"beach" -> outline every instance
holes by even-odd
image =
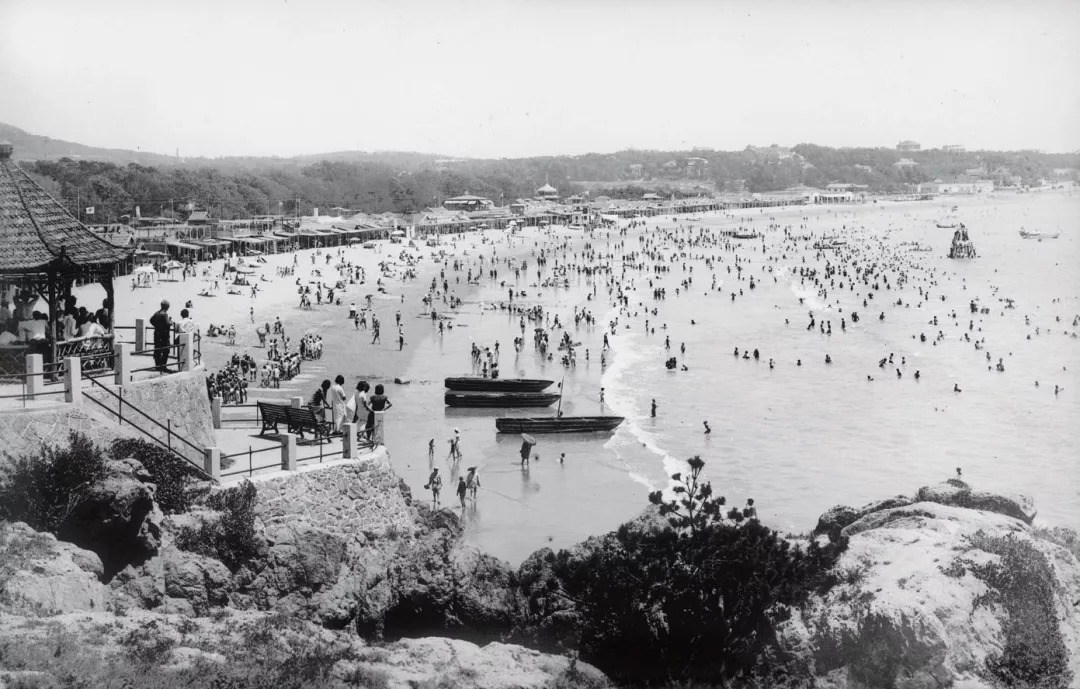
[[[125,277],[116,284],[117,313],[122,324],[151,316],[161,298],[169,298],[174,319],[189,298],[199,327],[236,325],[236,345],[204,336],[202,350],[208,371],[219,370],[235,352],[263,360],[254,327],[280,317],[294,345],[305,333],[317,333],[325,342],[322,359],[303,363],[302,374],[274,390],[250,389],[251,401],[310,397],[322,379],[345,375],[347,393],[361,379],[384,384],[394,406],[386,417],[386,442],[394,468],[419,500],[432,500],[424,486],[434,466],[444,475],[442,505],[461,511],[453,488],[469,466],[478,467],[482,488],[463,512],[466,537],[491,553],[516,563],[540,546],[563,547],[616,527],[646,507],[648,491],[662,488],[687,457],[700,453],[716,490],[736,506],[753,496],[763,519],[784,530],[806,531],[819,513],[837,503],[858,504],[957,469],[991,489],[1032,494],[1048,524],[1080,522],[1080,493],[1073,459],[1080,451],[1077,359],[1074,317],[1080,310],[1078,238],[1070,231],[1051,243],[1021,240],[1019,226],[1051,228],[1078,218],[1076,196],[996,196],[918,203],[799,207],[645,219],[643,226],[580,233],[559,228],[461,235],[437,248],[391,245],[298,252],[294,277],[276,277],[277,266],[293,265],[293,254],[270,255],[258,268],[260,293],[198,298],[203,282],[191,279],[132,290]],[[562,384],[561,410],[568,415],[618,414],[627,420],[614,434],[539,436],[533,460],[521,466],[518,436],[495,433],[494,410],[446,408],[443,401],[443,377],[474,373],[471,345],[493,348],[498,341],[501,377],[546,378]],[[336,281],[324,253],[365,269],[366,283],[347,285],[338,304],[300,308],[296,280]],[[967,262],[944,259],[952,232],[935,227],[952,207],[971,232],[980,258]],[[551,361],[532,346],[533,321],[523,321],[521,309],[539,306],[565,328],[540,323],[551,335]],[[350,303],[365,307],[367,294],[383,326],[380,345],[347,319]],[[891,284],[836,286],[845,270],[870,265]],[[434,279],[462,302],[456,309],[435,301],[443,332],[423,302]],[[564,366],[554,345],[565,330],[575,344],[576,366]],[[403,279],[402,249],[420,257],[414,278]],[[758,239],[732,240],[719,234],[739,226],[761,232]],[[461,432],[462,460],[447,460],[453,430]],[[838,237],[846,247],[833,251],[812,248],[823,237]],[[82,287],[79,303],[101,301],[94,287]],[[406,345],[399,351],[394,316],[400,311]],[[380,261],[396,261],[379,292]],[[554,408],[508,411],[507,415],[549,415]],[[735,348],[761,351],[758,360],[732,356]],[[535,265],[542,251],[547,260],[538,279]],[[449,254],[440,264],[431,257],[441,248]],[[971,300],[990,312],[970,314]],[[829,320],[833,334],[817,331]],[[209,267],[220,276],[221,260]]]

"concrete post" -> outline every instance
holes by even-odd
[[[288,471],[296,471],[298,455],[297,452],[296,435],[292,433],[285,433],[280,435],[281,447],[282,469]]]
[[[145,323],[144,319],[136,319],[135,324],[135,351],[143,351],[146,349],[145,342]]]
[[[115,377],[114,381],[117,386],[122,386],[131,381],[131,370],[132,344],[124,342],[114,342],[114,371]]]
[[[221,459],[221,452],[219,448],[212,448],[208,447],[204,449],[204,471],[212,478],[216,480],[220,479]]]
[[[304,407],[304,398],[299,396],[290,398],[292,408],[297,409]]]
[[[81,364],[81,358],[76,356],[66,358],[65,383],[65,402],[80,406],[82,397],[81,390],[82,385]]]
[[[25,359],[27,376],[25,382],[27,395],[32,397],[44,391],[43,362],[43,356],[40,354],[28,354]]]
[[[358,459],[357,435],[358,427],[356,423],[347,423],[343,425],[343,459]]]
[[[215,430],[222,428],[222,399],[220,396],[216,396],[211,399],[211,406],[213,425]]]
[[[179,338],[180,344],[178,355],[178,371],[191,371],[194,367],[194,337],[192,333],[182,333]]]

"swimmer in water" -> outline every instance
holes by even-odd
[[[704,434],[707,435],[711,434],[711,429],[707,420],[703,422],[704,428]]]
[[[954,392],[959,393],[961,392],[961,390],[956,382],[955,384],[954,382]]]

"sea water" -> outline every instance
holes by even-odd
[[[978,489],[1026,493],[1035,499],[1041,519],[1051,524],[1080,525],[1080,346],[1073,320],[1080,312],[1080,196],[1019,195],[956,202],[955,220],[966,224],[980,256],[974,260],[946,259],[953,230],[935,227],[955,203],[879,204],[769,215],[677,217],[662,224],[649,218],[644,229],[595,233],[590,237],[557,230],[543,240],[549,249],[565,242],[549,263],[585,264],[573,255],[588,240],[600,253],[612,253],[613,277],[622,275],[618,241],[631,251],[676,224],[714,232],[739,226],[757,228],[764,238],[730,242],[738,248],[692,247],[662,275],[629,270],[622,281],[630,306],[620,315],[608,294],[605,277],[570,273],[569,287],[539,287],[533,268],[518,278],[500,263],[498,279],[485,278],[454,315],[454,327],[440,335],[418,312],[410,323],[412,358],[407,376],[413,383],[389,389],[396,408],[387,430],[394,465],[418,499],[431,500],[422,488],[433,466],[444,473],[443,505],[456,505],[455,480],[470,466],[480,466],[483,494],[463,512],[467,537],[499,556],[516,561],[543,545],[564,546],[614,527],[642,510],[648,490],[663,488],[688,456],[701,455],[715,490],[737,506],[754,497],[761,517],[784,531],[808,531],[822,511],[836,504],[858,505],[961,474]],[[520,466],[518,436],[495,433],[495,415],[553,415],[554,409],[510,411],[445,408],[442,377],[472,373],[471,344],[490,347],[500,342],[500,375],[548,378],[562,384],[561,410],[568,415],[616,414],[628,417],[615,433],[540,436],[539,459]],[[881,287],[863,308],[867,285],[829,287],[825,297],[796,274],[800,266],[843,265],[842,255],[891,255],[891,291]],[[562,366],[552,333],[552,362],[533,350],[531,323],[504,308],[509,285],[528,294],[517,301],[557,313],[578,346],[576,368]],[[839,252],[816,252],[808,241],[783,248],[785,226],[793,234],[836,235],[848,242]],[[447,460],[449,436],[459,430],[465,457],[458,465]],[[1020,238],[1019,227],[1062,232],[1060,239],[1037,241]],[[832,336],[806,330],[810,314],[832,323]],[[573,325],[573,308],[590,310],[596,323]],[[710,289],[713,273],[698,256],[715,256],[719,291]],[[760,351],[760,360],[733,357],[734,348]],[[743,280],[727,270],[737,254],[743,262]],[[608,331],[612,347],[600,365],[603,332]],[[655,334],[644,330],[645,308],[658,310],[648,321]],[[526,339],[520,354],[511,345],[515,335]],[[435,459],[429,463],[427,446],[436,438]],[[666,288],[666,299],[653,300],[655,287]],[[675,371],[663,366],[671,355],[679,361]],[[972,299],[989,314],[971,314]],[[930,301],[920,300],[919,286],[930,291]],[[877,365],[891,354],[894,364]],[[898,288],[901,269],[908,281]]]

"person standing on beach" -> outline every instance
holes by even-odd
[[[377,319],[373,318],[372,331],[373,329],[373,338],[371,344],[381,343],[380,334],[380,325]]]
[[[470,496],[475,502],[478,489],[481,485],[477,471],[475,466],[473,467],[469,467],[467,471],[466,484]]]
[[[170,305],[166,299],[160,303],[160,309],[151,316],[150,323],[154,330],[153,337],[154,347],[153,356],[156,369],[160,372],[168,372],[167,366],[170,350],[170,338],[172,326],[172,321],[168,313]]]
[[[459,477],[456,492],[460,501],[461,507],[464,511],[466,505],[465,501],[468,488],[466,483],[464,477]]]
[[[521,465],[524,466],[529,460],[530,454],[535,443],[523,438],[523,442],[520,449]]]
[[[425,487],[425,489],[431,489],[433,496],[433,505],[437,508],[439,504],[439,496],[442,484],[442,480],[438,472],[440,471],[436,466],[433,470]]]
[[[428,445],[428,455],[429,463],[432,463],[434,461],[435,445],[435,438],[430,438]]]
[[[399,324],[398,329],[399,351],[402,351],[405,341],[402,327]]]
[[[653,398],[651,402],[651,417],[654,418],[656,417],[657,404],[655,398]]]

